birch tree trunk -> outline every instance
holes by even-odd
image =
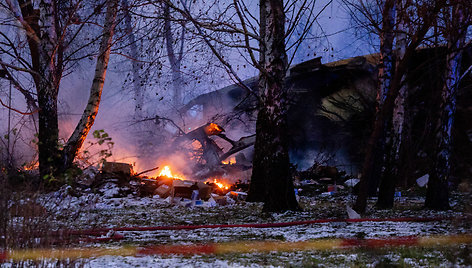
[[[395,0],[385,0],[382,12],[382,29],[380,35],[380,63],[378,77],[377,106],[373,133],[369,140],[363,166],[358,197],[356,201],[355,208],[358,212],[364,212],[367,204],[367,198],[369,194],[369,186],[373,184],[376,189],[378,180],[381,175],[385,157],[384,153],[385,145],[384,131],[386,121],[381,116],[388,93],[391,87],[394,68],[393,51],[394,32],[395,20]],[[379,129],[377,134],[375,124],[382,124],[376,128],[382,128],[382,132]],[[374,134],[379,136],[374,138]]]
[[[360,213],[364,213],[367,205],[367,191],[369,182],[375,174],[374,169],[376,161],[384,156],[386,123],[392,118],[395,101],[399,92],[403,75],[408,70],[408,62],[414,54],[418,46],[424,39],[426,34],[429,30],[436,19],[438,13],[445,4],[445,0],[439,0],[429,3],[432,4],[421,9],[421,13],[422,23],[418,25],[415,32],[410,33],[410,41],[406,47],[404,56],[402,60],[397,62],[395,69],[395,74],[391,80],[390,86],[383,103],[377,111],[372,132],[367,145],[365,158],[362,171],[362,175],[359,194],[354,209]],[[386,0],[390,2],[390,6],[395,4],[392,0]],[[391,21],[392,16],[388,16]],[[391,68],[394,67],[392,62]]]
[[[460,79],[460,73],[463,50],[467,31],[466,17],[465,13],[466,7],[460,3],[456,3],[452,8],[451,15],[451,26],[445,34],[448,41],[448,46],[449,54],[447,55],[445,81],[442,91],[440,106],[440,115],[436,137],[436,154],[431,171],[426,198],[425,205],[427,208],[443,210],[449,209],[449,196],[448,185],[451,172],[452,131],[456,109],[456,97]]]
[[[395,187],[398,181],[400,165],[400,156],[403,138],[403,132],[405,121],[405,108],[407,96],[406,73],[400,74],[396,71],[395,73],[401,76],[400,88],[395,101],[392,122],[392,129],[390,133],[389,143],[387,146],[387,153],[385,161],[385,169],[381,177],[377,207],[385,209],[386,208],[392,208],[394,201]],[[396,64],[395,68],[398,68],[399,62],[403,61],[407,44],[407,23],[408,17],[407,10],[410,0],[396,0],[396,16],[395,31],[396,35],[395,54]]]
[[[55,2],[52,0],[42,0],[39,5],[39,41],[37,47],[33,44],[33,49],[37,49],[37,56],[37,60],[33,58],[36,55],[32,55],[32,59],[33,63],[37,61],[37,71],[39,73],[37,81],[38,105],[40,109],[38,115],[39,119],[38,132],[39,169],[41,177],[45,179],[52,175],[56,174],[58,165],[60,158],[60,151],[58,143],[58,127],[57,104],[58,88],[60,79],[57,75],[56,65],[57,57],[56,51],[57,43],[56,25],[54,20],[56,11]]]
[[[63,151],[63,164],[62,169],[65,170],[71,167],[74,159],[84,142],[86,137],[92,126],[97,115],[106,74],[113,38],[118,6],[118,0],[109,0],[107,3],[106,15],[102,38],[99,49],[94,78],[90,90],[90,94],[88,103],[74,131],[70,137]]]
[[[285,18],[283,0],[262,0],[259,7],[264,10],[260,13],[266,15],[260,18],[265,27],[260,31],[265,31],[263,43],[265,47],[265,61],[263,62],[265,87],[261,89],[259,111],[256,124],[256,136],[253,174],[259,176],[258,181],[264,181],[264,191],[258,194],[264,195],[264,211],[275,211],[298,210],[299,206],[296,200],[290,170],[290,165],[288,151],[287,120],[287,111],[288,107],[287,92],[284,83],[287,67],[287,56],[285,50]]]

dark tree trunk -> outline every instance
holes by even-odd
[[[406,71],[408,67],[408,62],[427,33],[436,17],[439,11],[444,5],[444,1],[434,1],[430,7],[423,9],[422,17],[423,22],[414,33],[410,34],[410,41],[405,50],[404,58],[398,62],[395,68],[395,75],[391,80],[391,84],[384,100],[383,104],[377,111],[373,129],[367,145],[365,158],[362,171],[362,176],[360,184],[360,192],[355,205],[355,210],[360,213],[364,213],[367,205],[367,191],[369,182],[374,176],[374,168],[379,154],[378,149],[384,154],[385,146],[386,124],[392,117],[394,105],[400,89],[403,75]],[[394,3],[390,3],[392,6]]]
[[[287,111],[288,107],[287,92],[284,84],[284,80],[287,68],[287,58],[285,50],[285,17],[282,0],[270,0],[268,1],[260,1],[261,14],[266,15],[260,19],[264,21],[265,29],[260,29],[265,32],[263,42],[266,48],[262,74],[264,78],[265,87],[261,88],[259,113],[257,119],[255,153],[253,169],[253,177],[257,183],[263,182],[264,191],[260,193],[264,196],[264,211],[275,211],[298,210],[299,206],[296,200],[290,170],[290,164],[288,152],[287,119]]]
[[[262,123],[264,120],[264,115],[259,111],[256,122],[256,139],[254,147],[254,151],[252,172],[249,190],[247,200],[249,202],[263,202],[265,199],[266,190],[265,187],[265,172],[266,165],[264,161],[267,155],[264,151],[264,140],[259,138],[258,137],[257,133],[261,133],[262,130],[258,130],[263,128]]]
[[[448,45],[449,53],[447,57],[445,80],[441,96],[440,111],[441,115],[438,121],[438,128],[436,138],[436,148],[435,157],[429,180],[425,206],[428,208],[442,210],[449,209],[449,179],[451,171],[452,132],[456,108],[456,101],[457,91],[460,80],[460,73],[462,57],[462,52],[464,45],[467,31],[465,11],[465,7],[459,3],[454,5],[451,12],[451,27],[447,29],[446,36],[448,40]]]
[[[50,176],[57,174],[61,156],[58,141],[58,127],[57,104],[57,95],[50,91],[55,89],[44,85],[38,89],[38,103],[40,108],[39,113],[38,150],[39,154],[38,158],[40,174],[42,178],[46,179]]]
[[[258,140],[256,137],[254,148],[255,153],[253,157],[253,165],[251,178],[249,190],[247,200],[249,202],[263,202],[265,199],[265,186],[263,170],[264,170],[263,161],[265,156],[263,153],[262,140]],[[259,63],[262,67],[265,64],[266,48],[265,42],[261,41],[259,44],[260,53],[259,54]],[[259,96],[264,95],[264,90],[266,86],[264,73],[260,72],[258,82]],[[260,19],[260,29],[259,33],[261,40],[264,40],[265,40],[266,36],[266,19]],[[262,7],[266,5],[266,0],[260,0],[260,7],[259,11],[260,18],[266,18],[266,9]],[[258,132],[257,129],[261,127],[259,122],[263,122],[262,114],[258,113],[256,121],[256,133]],[[261,106],[261,103],[257,104]]]
[[[378,182],[382,172],[382,167],[384,164],[385,157],[384,153],[385,149],[385,140],[384,135],[387,121],[381,115],[385,105],[386,99],[391,87],[394,67],[393,52],[394,31],[395,19],[395,0],[386,0],[384,4],[382,15],[382,31],[380,37],[380,65],[378,77],[379,78],[377,96],[377,105],[376,114],[373,131],[369,141],[364,161],[358,197],[354,208],[359,212],[363,213],[366,208],[368,195],[375,191],[378,185]]]

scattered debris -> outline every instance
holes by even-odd
[[[472,188],[470,183],[466,181],[462,182],[458,185],[458,191],[462,193],[470,193],[472,192]]]
[[[345,184],[345,185],[349,187],[353,187],[359,183],[361,181],[358,179],[352,178],[354,179],[349,179],[343,183]]]
[[[163,184],[157,188],[156,189],[153,194],[155,195],[159,195],[160,197],[165,199],[166,198],[170,195],[171,189],[172,188],[165,184]]]
[[[113,162],[105,162],[102,167],[102,172],[109,173],[121,174],[129,176],[133,175],[134,173],[132,165],[127,163]]]
[[[348,205],[346,205],[346,208],[349,220],[350,219],[359,219],[361,218],[360,214],[359,214]]]
[[[417,183],[419,187],[425,187],[427,184],[429,180],[429,174],[426,174],[422,176],[416,180]]]

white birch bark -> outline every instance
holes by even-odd
[[[106,75],[113,38],[118,6],[118,0],[109,0],[107,3],[107,8],[104,28],[96,65],[95,73],[90,92],[88,103],[74,131],[70,137],[64,149],[64,167],[66,168],[71,165],[77,153],[80,149],[85,139],[93,124],[98,111]]]
[[[405,107],[408,96],[408,92],[406,82],[406,73],[403,73],[401,78],[400,87],[397,98],[395,100],[393,115],[392,152],[393,156],[392,160],[396,163],[399,161],[403,135],[403,131],[405,122]],[[397,0],[396,42],[395,46],[396,54],[396,65],[403,60],[407,45],[407,36],[408,28],[407,21],[408,17],[407,10],[410,0]]]
[[[53,0],[42,0],[39,4],[39,38],[37,54],[38,70],[36,70],[39,74],[37,80],[38,105],[40,109],[38,115],[39,120],[38,137],[39,166],[40,174],[43,178],[56,173],[57,169],[57,162],[59,157],[58,138],[57,102],[58,86],[61,77],[57,77],[56,67],[57,53],[56,55],[57,39],[55,17],[56,8]]]

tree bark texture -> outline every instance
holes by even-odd
[[[401,165],[401,152],[404,133],[405,117],[405,108],[407,97],[406,73],[403,73],[401,79],[399,92],[395,100],[392,122],[391,124],[392,128],[389,134],[389,143],[386,148],[386,155],[384,171],[381,177],[377,207],[382,208],[392,208],[394,203],[395,186],[398,184],[400,175],[405,173],[400,173]],[[408,29],[407,25],[408,17],[407,10],[410,4],[410,0],[396,0],[396,11],[395,35],[396,33],[395,56],[396,66],[403,60],[407,44],[407,35]],[[399,74],[395,70],[394,74]]]
[[[40,14],[39,21],[39,42],[37,46],[33,44],[32,50],[37,50],[37,59],[32,59],[33,63],[37,60],[39,77],[37,87],[39,112],[38,115],[39,119],[38,132],[39,169],[41,177],[44,178],[56,174],[58,165],[60,158],[60,150],[58,142],[58,127],[57,104],[58,88],[60,79],[57,75],[56,67],[57,55],[56,51],[57,43],[56,25],[54,20],[56,10],[54,1],[48,0],[44,0],[40,2],[39,9]]]
[[[384,108],[387,97],[391,87],[394,68],[393,47],[395,19],[395,0],[385,0],[382,13],[382,30],[380,34],[380,63],[378,76],[377,107],[373,131],[369,140],[362,171],[362,176],[360,184],[358,197],[356,201],[355,208],[358,212],[364,212],[365,210],[369,193],[376,190],[385,162],[385,157],[384,150],[386,145],[384,135],[387,121],[383,119],[381,114]]]
[[[282,0],[269,0],[260,2],[260,8],[264,10],[265,17],[260,18],[265,21],[265,34],[263,42],[266,48],[265,59],[263,67],[266,71],[264,79],[265,87],[261,89],[260,104],[256,125],[256,132],[255,153],[253,169],[253,176],[261,176],[255,180],[264,183],[264,192],[258,193],[264,196],[264,211],[275,211],[298,210],[299,206],[296,200],[290,170],[290,164],[288,152],[287,119],[287,111],[288,107],[287,92],[284,83],[287,67],[287,56],[285,50],[285,17]]]
[[[265,186],[263,170],[264,170],[263,161],[264,157],[265,157],[263,153],[255,153],[253,157],[253,166],[250,185],[248,194],[247,201],[252,202],[263,202],[265,199],[264,193],[266,192]],[[266,51],[266,45],[264,41],[260,41],[259,44],[260,53],[259,54],[259,65],[263,67],[265,63]],[[264,72],[260,72],[258,80],[258,88],[259,90],[258,95],[260,96],[264,94],[264,90],[266,87],[266,79],[263,73]],[[267,24],[265,19],[260,19],[260,26],[259,35],[261,40],[266,40],[266,26]],[[264,7],[267,5],[267,0],[260,0],[260,5],[259,14],[260,18],[267,18],[267,9],[262,7]],[[263,118],[261,113],[258,113],[256,120],[256,132],[257,134],[258,122],[262,122]],[[259,152],[261,146],[257,142],[257,137],[256,139],[254,147],[255,148],[255,152]]]
[[[428,184],[428,188],[425,205],[428,208],[442,210],[449,209],[449,179],[451,172],[452,131],[456,109],[456,100],[457,92],[460,80],[460,73],[462,57],[462,50],[464,47],[467,30],[466,24],[465,7],[459,3],[454,5],[451,12],[451,27],[447,32],[448,46],[449,52],[447,56],[446,67],[445,81],[441,95],[440,110],[441,114],[439,119],[436,137],[436,153]]]
[[[71,166],[75,157],[83,144],[87,135],[91,128],[97,115],[106,74],[113,38],[118,6],[118,0],[109,0],[107,3],[107,8],[105,22],[97,60],[94,78],[90,90],[90,94],[88,103],[74,131],[70,137],[64,149],[63,156],[63,170],[65,170]]]
[[[426,34],[435,20],[439,11],[445,4],[445,0],[439,0],[431,3],[432,5],[428,8],[423,9],[422,19],[423,23],[419,25],[415,32],[410,34],[410,41],[406,48],[403,59],[397,63],[395,70],[395,75],[391,81],[391,86],[387,93],[383,104],[376,114],[373,129],[367,145],[365,158],[362,171],[362,176],[360,184],[360,193],[356,201],[355,210],[360,213],[364,213],[366,208],[368,183],[373,174],[375,159],[380,149],[383,156],[384,154],[385,144],[384,140],[385,134],[385,123],[392,118],[393,110],[396,98],[400,89],[401,81],[403,74],[408,70],[408,62],[414,54],[419,44],[423,41]]]

